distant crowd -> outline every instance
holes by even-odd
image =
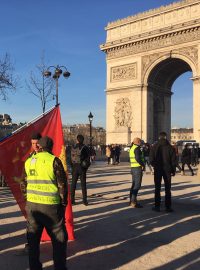
[[[185,165],[187,165],[192,175],[194,174],[192,167],[196,167],[199,163],[200,157],[200,148],[198,144],[194,145],[190,143],[187,143],[183,146],[177,146],[175,142],[174,144],[172,144],[176,154],[177,164],[178,173],[179,171],[183,176],[185,172]],[[120,163],[120,157],[122,150],[122,146],[118,144],[110,144],[106,146],[106,150],[107,164],[110,165],[116,165]],[[144,162],[145,166],[145,172],[148,166],[149,171],[153,174],[153,168],[150,163],[149,161],[149,157],[150,149],[155,145],[148,143],[142,142],[140,148]],[[126,147],[126,152],[127,150],[129,151],[132,146],[132,144],[130,147]]]

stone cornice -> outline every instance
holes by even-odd
[[[141,13],[135,14],[137,15],[130,16],[126,18],[117,20],[113,22],[109,22],[106,28],[104,29],[108,30],[115,27],[122,25],[138,20],[142,19],[158,14],[165,12],[167,12],[175,9],[184,7],[190,5],[199,3],[199,0],[184,0],[180,1],[174,2],[168,5],[153,9]]]
[[[119,58],[125,56],[132,55],[144,52],[162,48],[168,47],[193,41],[198,40],[200,39],[200,26],[192,28],[178,31],[167,34],[160,35],[156,37],[151,38],[147,38],[139,41],[128,43],[118,46],[116,46],[102,50],[107,53],[107,59]]]
[[[196,27],[198,27],[200,24],[200,19],[196,19],[187,22],[174,25],[151,31],[129,37],[105,43],[105,44],[100,45],[100,49],[103,51],[107,50],[107,49],[115,47],[119,45],[122,45],[131,43],[147,39],[148,36],[148,38],[161,37],[165,34],[171,34],[178,31],[190,29]]]
[[[126,92],[130,92],[134,90],[135,91],[141,91],[141,90],[144,85],[142,84],[136,84],[138,85],[126,86],[116,87],[114,88],[110,87],[105,90],[106,93],[109,94],[107,93],[112,93],[116,91],[122,91],[123,93]]]

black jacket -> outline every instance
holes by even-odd
[[[81,161],[82,161],[86,160],[90,158],[90,153],[89,149],[86,145],[78,143],[77,143],[75,147],[79,147],[77,148],[82,149],[81,152],[81,156],[80,157]]]
[[[154,168],[154,170],[160,171],[163,170],[167,173],[171,173],[174,174],[176,170],[176,154],[174,149],[166,139],[161,139],[150,149],[149,160],[151,164]]]
[[[187,148],[184,148],[181,156],[181,161],[182,163],[191,164],[191,149]]]

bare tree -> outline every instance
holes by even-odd
[[[16,90],[18,78],[14,76],[14,68],[12,63],[11,62],[9,54],[6,53],[3,59],[0,59],[0,95],[3,100],[7,100],[8,96],[8,92],[10,91],[14,92]]]
[[[26,81],[27,86],[29,90],[29,92],[35,96],[40,99],[42,107],[42,112],[44,113],[45,111],[47,102],[48,102],[53,99],[52,93],[55,83],[53,79],[51,78],[47,78],[43,75],[45,70],[47,70],[47,67],[45,63],[44,54],[41,57],[41,62],[38,66],[37,64],[36,67],[37,71],[35,72],[31,71],[30,74],[29,80],[28,82]]]

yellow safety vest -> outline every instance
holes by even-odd
[[[138,145],[134,145],[134,143],[129,152],[129,156],[131,165],[131,167],[140,167],[141,165],[136,161],[135,156],[135,152],[134,154],[135,149],[139,146]]]
[[[42,204],[46,204],[50,205],[55,204],[59,204],[60,202],[60,198],[54,172],[53,169],[53,164],[55,157],[55,156],[47,152],[41,152],[28,158],[25,163],[25,169],[27,177],[27,201]]]

